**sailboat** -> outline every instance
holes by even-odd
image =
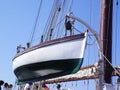
[[[120,77],[119,68],[120,67],[115,67],[111,64],[112,60],[112,55],[111,51],[112,47],[112,15],[113,11],[112,13],[113,0],[101,0],[101,22],[100,24],[101,28],[100,26],[101,32],[101,36],[102,37],[98,37],[92,28],[86,23],[80,19],[73,16],[70,17],[77,19],[80,22],[84,24],[91,32],[94,36],[98,42],[99,46],[100,61],[99,61],[96,66],[96,64],[84,67],[80,69],[80,71],[75,74],[70,75],[57,78],[50,79],[45,82],[47,83],[57,83],[70,81],[85,80],[90,79],[94,79],[98,78],[99,80],[99,84],[96,89],[97,90],[115,90],[115,88],[117,87],[113,86],[111,78],[113,77],[111,76],[116,76]],[[119,77],[117,81],[118,85],[117,90],[120,90],[119,83],[120,78]],[[118,5],[118,1],[117,0],[116,5]],[[101,41],[99,41],[100,39],[101,38]],[[92,85],[93,84],[89,85],[92,86]]]
[[[88,31],[91,32],[98,44],[99,54],[100,58],[99,65],[97,65],[97,69],[95,68],[90,69],[91,72],[90,73],[94,71],[96,72],[101,71],[93,76],[95,77],[90,76],[93,78],[100,78],[99,82],[100,86],[100,88],[99,90],[109,90],[113,90],[113,86],[111,85],[107,85],[103,84],[106,82],[108,83],[112,83],[111,82],[110,78],[108,81],[106,78],[105,82],[104,81],[104,67],[103,58],[105,58],[103,49],[104,50],[99,37],[95,30],[91,28],[88,24],[79,18],[75,17],[71,12],[67,14],[64,15],[64,20],[63,25],[65,25],[65,31],[64,36],[55,38],[53,36],[55,30],[57,30],[55,26],[56,25],[61,22],[57,22],[58,16],[59,18],[59,13],[62,9],[61,7],[57,7],[57,12],[53,14],[52,12],[53,18],[50,20],[53,22],[46,25],[51,25],[47,28],[48,30],[46,34],[46,36],[45,38],[43,34],[41,38],[41,43],[37,45],[28,47],[27,48],[19,47],[25,49],[17,53],[13,60],[13,68],[15,75],[16,75],[19,82],[32,82],[37,81],[46,80],[46,83],[49,82],[61,82],[68,78],[68,76],[64,77],[65,75],[76,76],[71,80],[76,80],[77,75],[82,73],[82,71],[79,71],[82,65],[85,51],[87,39]],[[78,34],[74,33],[74,29],[76,29],[77,30],[74,25],[74,21],[75,22],[77,21],[83,24],[88,30],[87,32],[87,30],[83,32]],[[62,4],[58,4],[56,0],[56,4],[52,4],[55,5],[57,5],[64,6],[64,2],[63,0]],[[110,70],[110,72],[106,72],[111,76],[112,71],[111,68],[112,67],[108,67]],[[67,29],[69,32],[70,30],[70,35],[66,34]],[[107,26],[105,23],[104,24],[102,23],[101,26],[102,30],[104,25],[105,24]],[[80,80],[88,79],[88,77],[81,77],[84,78]],[[88,73],[90,72],[84,69],[86,68],[80,70],[84,70]],[[108,26],[110,26],[112,26],[108,23],[107,22]],[[89,67],[94,67],[95,65],[91,66]],[[56,79],[55,77],[60,77]],[[104,0],[102,1],[106,1],[108,0]],[[52,81],[51,80],[51,78],[53,78]],[[104,85],[106,86],[105,87],[105,88],[103,86]],[[76,73],[77,71],[77,74],[73,74]],[[108,88],[110,89],[105,89],[106,88]],[[84,72],[83,72],[84,74],[86,73]],[[80,78],[79,75],[78,78]],[[106,66],[108,65],[107,63]],[[66,22],[67,20],[67,24]]]
[[[86,44],[87,36],[87,30],[83,33],[77,34],[73,34],[74,32],[72,28],[73,28],[73,25],[71,20],[69,20],[69,16],[66,15],[65,22],[65,27],[67,28],[65,29],[70,31],[70,35],[67,35],[67,30],[63,37],[53,38],[55,39],[50,38],[52,37],[53,28],[50,28],[50,32],[47,33],[49,38],[45,41],[43,40],[44,38],[42,37],[41,43],[38,44],[30,47],[29,44],[27,48],[22,47],[21,46],[17,47],[18,51],[17,51],[17,55],[14,57],[13,62],[13,69],[16,76],[19,82],[31,82],[39,80],[43,80],[66,75],[70,74],[75,73],[79,70],[82,65],[83,61]],[[19,51],[20,48],[24,49],[21,51]],[[59,10],[61,8],[58,8],[58,12]],[[53,20],[54,22],[54,19]]]
[[[41,80],[51,78],[53,77],[77,72],[80,68],[82,64],[86,40],[86,36],[85,34],[81,34],[79,35],[75,35],[62,38],[57,39],[42,43],[36,46],[34,46],[30,48],[28,48],[23,51],[19,53],[15,57],[13,61],[14,69],[14,71],[16,75],[20,81],[36,79],[40,78],[39,79]]]

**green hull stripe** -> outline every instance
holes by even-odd
[[[79,69],[80,71],[81,66],[83,62],[83,58],[80,59],[78,58],[75,59],[59,60],[46,61],[46,62],[35,63],[27,65],[22,66],[14,70],[14,72],[18,79],[18,81],[23,82],[36,81],[48,79],[52,78],[66,75],[76,73]],[[35,71],[40,71],[43,70],[41,71],[45,70],[46,75],[42,76],[41,73],[37,73],[36,75]],[[46,70],[48,69],[48,70],[52,69],[50,70],[55,70],[58,71],[56,70],[60,71],[55,73],[52,72],[48,74],[47,74]]]

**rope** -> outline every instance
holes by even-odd
[[[73,4],[73,0],[71,0],[71,2],[70,7],[68,12],[72,12],[71,11]]]
[[[92,16],[92,2],[93,4],[92,0],[90,2],[90,24],[91,26]]]
[[[33,39],[35,32],[38,21],[38,20],[40,13],[42,2],[42,0],[41,0],[39,6],[38,12],[37,15],[34,26],[33,31],[31,36],[31,40],[30,43],[34,42],[33,41]]]
[[[63,20],[61,15],[60,19],[61,18],[59,22],[56,24],[55,28],[57,29],[53,36],[54,36],[54,38],[57,38],[61,36],[63,32],[64,28],[64,25],[61,23],[64,21],[64,17]],[[56,36],[55,35],[55,33],[57,33]],[[62,13],[62,12],[61,11],[61,13]],[[61,24],[62,24],[62,25],[61,26]]]
[[[54,0],[54,2],[49,16],[44,30],[47,32],[44,33],[45,37],[44,39],[46,42],[49,38],[49,34],[51,33],[49,33],[51,30],[51,28],[53,24],[54,18],[56,13],[58,2],[58,0]]]
[[[115,72],[116,70],[116,72],[120,77],[120,73],[118,71],[111,63],[103,53],[104,52],[100,52],[102,55],[105,59],[110,65],[114,70]],[[98,48],[98,44],[97,46],[98,50],[100,51],[99,46]]]
[[[67,0],[64,0],[62,3],[61,7],[61,11],[60,15],[61,13],[59,20],[57,21],[59,21],[57,25],[55,25],[59,27],[57,28],[58,30],[56,31],[57,35],[56,33],[56,38],[60,37],[64,29],[64,28],[63,25],[64,27],[62,20],[63,22],[65,18],[63,12],[64,14],[65,5],[65,1]],[[63,29],[61,28],[62,26],[63,28]]]
[[[61,11],[61,3],[63,2],[57,2],[56,9],[51,23],[51,27],[49,29],[51,30],[52,27],[53,31],[55,27],[59,18],[59,15]]]
[[[120,74],[117,69],[115,69],[113,65],[111,63],[103,53],[104,52],[100,52],[105,59],[115,71],[116,71],[119,76],[120,76]],[[98,49],[98,44],[97,46],[98,50],[100,51],[99,47]]]
[[[82,33],[82,32],[73,26],[73,27],[77,32]]]
[[[116,68],[115,70],[115,68],[111,63],[106,57],[103,53],[101,53],[102,55],[105,59],[111,66],[115,71],[115,73],[116,71],[119,76],[120,76],[120,74]]]
[[[43,35],[44,39],[43,41],[46,41],[48,36],[48,29],[50,26],[51,19],[53,14],[53,12],[55,8],[55,3],[56,5],[55,0],[54,1],[52,7],[52,8],[48,17],[45,27],[43,31]]]
[[[118,0],[117,0],[116,5],[117,6],[116,9],[116,24],[115,28],[116,32],[115,39],[116,37],[115,42],[115,66],[116,64],[116,58],[117,46],[117,38],[118,34],[117,36],[118,32],[118,23],[117,25],[118,19]]]

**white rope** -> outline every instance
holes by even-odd
[[[119,76],[120,76],[120,73],[118,71],[111,63],[107,58],[102,52],[100,52],[102,56],[103,56],[108,63],[109,63]],[[100,51],[100,50],[97,44],[98,51],[99,50]]]
[[[120,74],[116,68],[115,70],[115,68],[111,63],[102,52],[102,55],[105,59],[112,67],[117,73],[120,77]]]

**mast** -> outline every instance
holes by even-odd
[[[98,37],[92,28],[86,23],[80,19],[71,15],[68,15],[69,17],[76,20],[80,22],[88,28],[88,30],[90,30],[93,34],[95,37],[97,41],[98,39],[98,43],[100,47],[101,52],[102,50],[103,52],[103,55],[108,59],[111,64],[112,60],[112,8],[113,0],[101,0],[101,14],[100,29],[100,34],[101,32],[100,36],[101,42],[99,42],[99,38]],[[100,88],[98,89],[103,90],[103,78],[106,84],[107,83],[111,84],[112,80],[111,79],[113,70],[109,63],[104,59],[104,64],[103,64],[101,64],[101,68],[102,67],[103,67],[104,70],[105,71],[101,72],[100,79],[101,83],[100,81]],[[102,49],[101,51],[101,43],[102,45]],[[102,57],[100,61],[102,61],[103,58]],[[102,66],[102,65],[105,65],[103,66]],[[103,74],[105,75],[102,75]]]
[[[103,54],[109,61],[111,64],[112,62],[112,5],[113,7],[112,3],[113,5],[113,0],[101,0],[101,14],[100,29],[100,35],[102,44]],[[105,83],[109,83],[109,85],[112,81],[111,79],[112,75],[112,72],[113,70],[109,63],[105,60],[105,57],[104,60],[104,79]]]

